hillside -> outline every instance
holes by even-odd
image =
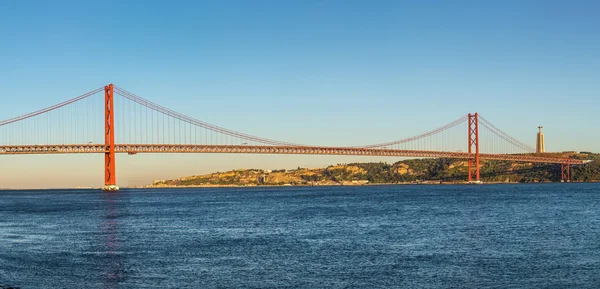
[[[150,187],[195,186],[245,186],[268,185],[351,185],[432,182],[433,183],[461,183],[465,181],[467,173],[467,161],[443,158],[436,159],[415,159],[399,161],[393,164],[381,163],[355,163],[334,165],[324,168],[309,169],[305,168],[299,168],[291,170],[273,170],[247,169],[184,177],[172,180],[156,180]],[[559,182],[561,177],[560,166],[552,164],[537,164],[506,161],[481,161],[481,178],[483,182]],[[570,153],[568,154],[553,154],[576,159],[589,159],[594,161],[589,164],[573,167],[573,181],[600,181],[600,154],[586,153]]]

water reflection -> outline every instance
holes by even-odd
[[[123,277],[124,269],[124,257],[121,248],[119,229],[119,220],[120,210],[119,206],[121,201],[118,194],[114,193],[103,193],[105,216],[102,226],[102,234],[104,238],[103,270],[104,274],[104,288],[116,288]]]

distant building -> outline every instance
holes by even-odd
[[[544,153],[545,151],[544,135],[542,131],[543,126],[540,126],[538,127],[539,131],[537,134],[536,145],[536,153]]]

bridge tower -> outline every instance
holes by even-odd
[[[479,159],[480,155],[479,148],[479,130],[478,113],[473,114],[468,114],[468,182],[480,183],[480,163]]]
[[[113,84],[105,86],[105,144],[107,150],[105,153],[105,184],[103,188],[104,191],[118,191],[119,187],[116,184],[115,144],[114,129],[114,88]]]

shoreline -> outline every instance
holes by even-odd
[[[397,186],[440,185],[499,185],[503,184],[508,185],[523,184],[521,185],[542,184],[559,184],[563,182],[483,182],[478,184],[465,182],[457,183],[449,183],[428,182],[424,183],[379,183],[355,185],[336,185],[332,184],[328,185],[255,185],[251,186],[237,185],[205,185],[183,186],[121,186],[120,189],[175,189],[198,188],[257,188],[280,187],[353,187],[376,186]],[[87,187],[85,188],[2,188],[0,191],[30,191],[53,190],[102,190],[102,187]],[[569,182],[572,183],[586,183],[591,184],[600,182],[599,180],[595,180],[591,181],[585,181]]]
[[[400,186],[423,185],[493,185],[504,184],[508,185],[521,184],[525,185],[530,184],[558,184],[564,182],[483,182],[479,183],[457,182],[423,182],[421,183],[381,183],[359,184],[354,185],[344,184],[346,185],[338,184],[316,185],[242,185],[201,185],[179,186],[171,186],[167,185],[163,186],[140,186],[122,187],[120,188],[137,189],[150,189],[173,188],[254,188],[277,187],[351,187],[374,186]],[[588,181],[586,182],[569,182],[572,183],[600,183],[600,181]]]

